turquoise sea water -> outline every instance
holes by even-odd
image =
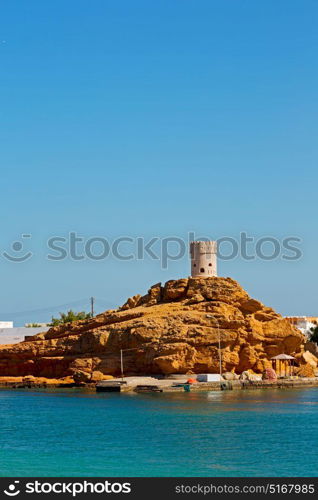
[[[0,390],[0,476],[7,476],[318,476],[318,389],[298,390],[269,390],[197,393],[130,395],[118,394],[96,394],[78,390],[46,391]]]

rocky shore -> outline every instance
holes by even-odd
[[[41,378],[73,381],[77,384],[92,384],[106,378],[120,375],[120,350],[123,350],[125,374],[129,375],[218,373],[219,367],[218,340],[221,336],[222,371],[240,374],[247,370],[259,375],[272,366],[270,358],[282,352],[296,357],[296,374],[301,377],[314,377],[317,373],[318,356],[305,350],[305,337],[285,319],[271,308],[250,297],[237,282],[230,278],[213,277],[174,280],[152,286],[146,295],[131,297],[120,309],[107,311],[91,319],[54,327],[47,331],[28,338],[19,344],[0,346],[0,377],[20,377],[31,376]]]

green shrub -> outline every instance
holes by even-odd
[[[52,322],[51,320],[50,326],[57,326],[62,324],[71,323],[76,321],[83,320],[91,318],[91,314],[83,311],[79,312],[75,312],[72,310],[70,310],[65,313],[58,313],[60,314],[60,318],[56,318],[52,317]]]

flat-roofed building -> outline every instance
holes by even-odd
[[[0,328],[0,345],[7,344],[15,344],[24,341],[27,336],[32,336],[42,332],[46,331],[50,328],[46,326],[44,327],[22,327],[4,328]]]
[[[14,328],[13,327],[13,322],[11,321],[0,321],[0,329]]]
[[[303,334],[308,335],[309,335],[311,329],[317,326],[318,324],[318,317],[312,316],[293,316],[291,317],[286,317],[287,320],[294,326],[300,330]]]

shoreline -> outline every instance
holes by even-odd
[[[199,382],[187,385],[186,381],[166,379],[159,379],[154,382],[149,383],[145,382],[145,377],[127,377],[126,383],[121,385],[118,392],[123,393],[129,393],[133,392],[138,393],[159,392],[164,393],[187,392],[201,392],[231,390],[247,390],[264,389],[268,390],[273,389],[285,389],[313,387],[318,387],[318,378],[286,379],[279,379],[275,381],[262,380],[258,381],[242,380],[237,380],[217,382]],[[52,379],[36,378],[33,380],[25,380],[21,377],[0,377],[0,389],[84,389],[96,392],[97,383],[75,383],[71,378],[61,379]],[[106,384],[110,385],[118,383],[119,379],[108,380]],[[110,392],[108,391],[98,391],[101,392]]]

